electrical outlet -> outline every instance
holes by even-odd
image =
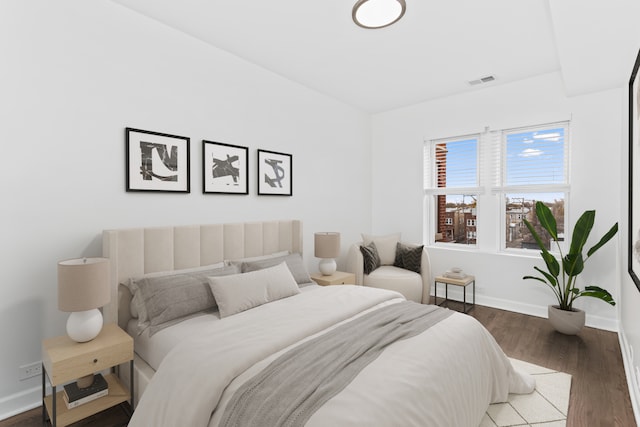
[[[19,379],[21,380],[25,380],[32,377],[38,376],[42,374],[42,362],[36,362],[26,365],[20,366],[19,369],[20,374]]]

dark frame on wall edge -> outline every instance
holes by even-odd
[[[640,85],[640,76],[638,73],[640,66],[640,51],[636,58],[629,83],[629,151],[628,214],[628,271],[637,288],[640,292],[640,279],[637,272],[640,272],[640,228],[637,233],[634,231],[640,224],[640,194],[634,198],[634,170],[640,168]],[[635,160],[634,156],[639,157]],[[635,243],[633,239],[637,239]]]

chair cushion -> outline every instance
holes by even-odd
[[[391,290],[401,293],[407,300],[421,302],[422,298],[423,283],[421,275],[415,272],[393,266],[380,266],[369,274],[364,276],[363,283],[366,286]]]
[[[366,234],[362,234],[363,242],[366,246],[373,241],[376,246],[380,260],[380,265],[391,265],[394,263],[397,243],[400,241],[401,234],[399,233],[382,236],[374,236]]]

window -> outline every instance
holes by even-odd
[[[503,159],[500,184],[494,191],[502,197],[505,216],[503,248],[537,249],[537,245],[524,223],[525,218],[539,229],[539,235],[550,244],[548,236],[537,222],[535,215],[535,205],[537,201],[542,201],[550,207],[556,220],[560,240],[563,240],[565,223],[565,203],[568,192],[568,145],[566,141],[568,134],[568,125],[563,123],[541,127],[516,129],[502,132],[501,150]]]
[[[425,169],[425,191],[430,196],[434,222],[434,237],[436,242],[443,242],[468,245],[476,245],[475,235],[471,240],[467,224],[471,221],[475,224],[478,196],[480,192],[478,173],[478,160],[479,136],[474,136],[437,140],[425,145],[425,164],[430,164]]]
[[[487,128],[481,134],[426,141],[424,151],[425,223],[431,242],[466,245],[483,245],[487,248],[508,250],[536,248],[536,244],[524,223],[525,218],[539,228],[542,236],[542,228],[536,224],[535,211],[535,201],[543,201],[550,207],[556,219],[560,239],[563,240],[569,190],[568,158],[569,148],[569,122],[562,122],[548,125],[494,131]],[[482,212],[486,212],[487,219],[478,222],[478,216],[482,217]],[[476,240],[479,233],[486,243]]]

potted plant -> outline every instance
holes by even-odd
[[[544,283],[551,288],[557,299],[558,305],[548,305],[549,319],[556,330],[563,333],[573,335],[577,334],[584,326],[585,318],[585,312],[573,307],[574,301],[581,297],[592,297],[597,298],[611,305],[616,304],[608,290],[593,285],[587,286],[581,291],[576,284],[576,280],[584,268],[585,263],[597,250],[608,242],[618,232],[618,223],[614,224],[608,232],[601,238],[599,242],[588,250],[584,258],[583,253],[583,248],[588,238],[595,221],[595,210],[588,210],[583,213],[575,224],[568,254],[563,255],[558,239],[556,221],[550,209],[543,202],[537,201],[535,208],[536,217],[540,225],[557,245],[557,250],[560,256],[560,261],[549,251],[533,225],[527,219],[523,220],[541,251],[541,255],[546,265],[547,271],[534,267],[544,277],[524,276],[523,279],[532,279]]]

